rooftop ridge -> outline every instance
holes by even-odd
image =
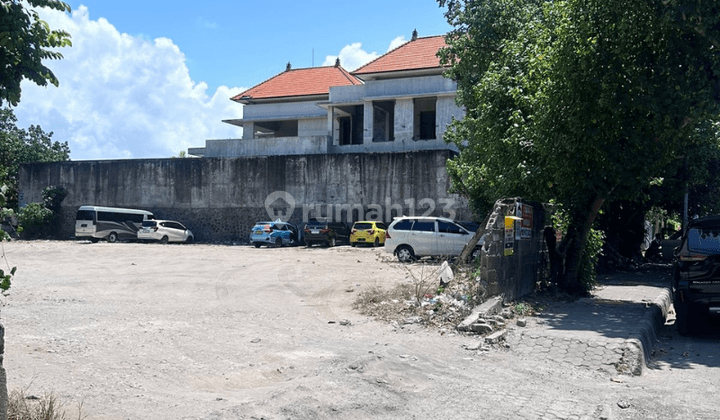
[[[295,69],[289,68],[231,98],[231,100],[238,101],[244,99],[262,99],[286,97],[296,97],[329,94],[329,88],[333,86],[352,85],[358,85],[364,83],[341,66],[330,66],[308,67]]]
[[[352,72],[353,75],[361,74],[365,74],[379,72],[387,72],[405,70],[401,68],[397,69],[376,71],[368,71],[363,69],[371,67],[379,61],[386,60],[388,56],[392,55],[401,49],[406,48],[411,44],[421,43],[431,39],[440,38],[444,39],[446,35],[442,34],[443,35],[434,35],[419,37],[410,40],[400,45],[376,58],[369,62]],[[420,67],[423,68],[431,68],[436,66],[427,67]],[[437,51],[434,53],[437,54]]]

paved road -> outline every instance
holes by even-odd
[[[640,377],[628,379],[626,395],[623,400],[627,408],[614,407],[618,419],[720,419],[720,405],[718,397],[720,393],[720,325],[716,322],[709,325],[696,337],[683,337],[678,334],[671,318],[670,322],[659,330],[657,343],[653,350],[648,366]]]

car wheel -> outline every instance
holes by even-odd
[[[376,237],[374,241],[374,247],[376,247],[380,246],[380,242],[378,237]]]
[[[97,238],[93,238],[89,240],[91,241],[89,242],[94,243],[98,243],[98,239]]]
[[[186,244],[190,244],[194,242],[194,237],[192,236],[188,236],[185,242]]]
[[[261,244],[262,243],[256,243],[258,242],[254,243],[254,247],[256,248],[260,248]]]
[[[476,247],[472,252],[470,256],[470,261],[468,262],[472,262],[479,258],[481,254],[481,249],[480,247]]]
[[[278,248],[282,246],[282,238],[278,237],[277,239],[276,237],[275,243],[275,247],[279,247]]]
[[[117,242],[118,238],[118,236],[116,232],[111,232],[107,237],[107,242],[112,243],[113,243]]]
[[[169,240],[168,236],[163,236],[160,241],[161,244],[166,244],[170,241]]]
[[[356,247],[357,245],[357,243],[356,242],[352,242],[350,243],[352,247]]]
[[[415,260],[415,256],[412,247],[406,245],[402,245],[396,249],[395,253],[398,258],[399,262],[411,262]]]
[[[311,245],[314,244],[310,241],[305,241],[305,246],[309,248],[313,246]]]

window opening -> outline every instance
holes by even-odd
[[[436,98],[419,98],[414,100],[414,139],[427,140],[436,139]]]

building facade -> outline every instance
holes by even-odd
[[[457,150],[455,146],[446,144],[443,135],[449,122],[464,117],[464,110],[455,104],[456,83],[444,77],[437,53],[445,44],[444,36],[418,37],[414,32],[412,40],[352,72],[343,69],[338,60],[334,66],[294,69],[289,64],[285,71],[230,99],[244,106],[242,119],[223,121],[243,128],[243,134],[241,139],[207,140],[204,148],[189,148],[188,154],[203,157],[239,157],[382,152],[402,152],[426,150]]]

